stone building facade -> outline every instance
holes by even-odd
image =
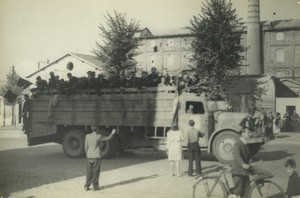
[[[286,20],[282,21],[278,21],[266,22],[262,24],[263,44],[263,58],[264,72],[271,75],[281,78],[299,81],[300,83],[300,20]]]
[[[283,79],[290,79],[300,82],[300,19],[294,19],[290,20],[283,20],[268,22],[261,22],[261,40],[263,73]],[[167,69],[172,73],[181,70],[189,70],[191,65],[190,58],[192,55],[189,43],[191,36],[187,29],[172,29],[162,32],[151,32],[147,27],[139,32],[140,36],[142,39],[141,45],[138,50],[140,54],[135,58],[138,62],[138,69],[143,70],[150,71],[151,67],[156,67],[160,71]],[[245,58],[242,63],[241,74],[247,75],[247,52],[242,54]],[[245,26],[243,26],[241,32],[242,33],[241,42],[243,46],[248,47],[246,37],[247,32]]]

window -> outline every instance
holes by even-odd
[[[167,65],[172,66],[170,65],[174,65],[174,55],[172,54],[168,54],[167,59]]]
[[[185,109],[187,114],[203,114],[205,113],[203,103],[201,102],[186,102],[186,109]]]
[[[72,62],[68,62],[67,65],[67,69],[71,71],[72,69],[73,71],[74,66]]]
[[[152,55],[150,57],[150,64],[151,66],[155,66],[155,57],[156,56]]]
[[[167,46],[174,46],[174,40],[172,39],[168,39],[167,42]]]
[[[276,62],[284,62],[284,50],[282,49],[277,49],[276,52],[275,57],[276,55]]]
[[[277,41],[284,40],[284,33],[280,32],[278,33],[276,33],[275,36]]]
[[[156,41],[155,40],[151,40],[150,46],[153,47],[157,46],[156,45]]]

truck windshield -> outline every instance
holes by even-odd
[[[201,102],[187,101],[186,104],[186,109],[185,109],[187,114],[203,114],[205,113],[203,103]]]

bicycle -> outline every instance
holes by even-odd
[[[195,180],[193,187],[193,198],[206,198],[217,197],[224,198],[237,197],[232,193],[233,189],[229,185],[229,181],[226,174],[231,174],[230,165],[222,165],[214,169],[215,172],[221,172],[216,175],[209,173]],[[267,177],[263,177],[255,179],[250,181],[250,187],[246,195],[247,198],[285,198],[285,194],[279,185],[268,179],[274,176]],[[224,178],[224,183],[221,178]]]

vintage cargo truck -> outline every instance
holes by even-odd
[[[175,117],[178,122],[180,130],[185,133],[188,126],[188,120],[192,119],[196,122],[195,127],[205,133],[204,137],[200,138],[199,143],[202,148],[214,153],[215,157],[220,161],[225,162],[229,162],[232,158],[232,150],[235,142],[239,136],[238,131],[240,130],[239,123],[247,114],[246,113],[226,112],[221,102],[213,101],[208,101],[204,94],[191,93],[185,92],[179,96],[175,87],[164,87],[162,88],[154,88],[138,89],[134,88],[118,89],[103,89],[99,92],[88,90],[77,91],[70,96],[58,94],[55,90],[47,90],[32,97],[31,102],[28,136],[28,141],[29,145],[35,145],[50,142],[54,142],[62,144],[63,150],[68,156],[75,157],[79,157],[84,155],[84,142],[85,136],[89,131],[91,125],[96,125],[100,126],[103,133],[110,133],[111,128],[117,128],[117,134],[113,140],[103,143],[101,147],[102,153],[104,157],[112,156],[122,149],[126,149],[149,148],[159,150],[165,150],[166,139],[166,135]],[[265,143],[263,137],[253,137],[251,141],[253,147],[257,152],[261,144]],[[193,113],[187,113],[188,107],[193,105]]]

